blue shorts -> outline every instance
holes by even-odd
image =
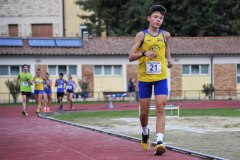
[[[37,94],[35,95],[40,94],[44,94],[43,90],[34,90],[34,94]]]
[[[68,93],[74,93],[74,91],[72,90],[67,90]]]
[[[44,89],[44,94],[48,94],[48,95],[52,94],[52,90],[50,89]]]
[[[167,79],[163,79],[163,80],[152,82],[143,82],[139,81],[138,85],[139,91],[139,98],[150,98],[152,95],[152,86],[154,86],[154,94],[157,95],[168,95],[168,83]]]

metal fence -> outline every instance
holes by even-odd
[[[210,99],[215,100],[240,100],[240,90],[215,90],[212,94],[212,95],[207,96],[200,90],[178,90],[174,91],[170,91],[169,93],[168,100],[206,100]],[[103,92],[97,92],[81,93],[77,92],[73,94],[73,101],[75,102],[90,101],[94,101],[98,102],[103,101],[110,101],[108,100],[115,101],[130,101],[130,97],[129,97],[127,92],[122,91],[116,92],[117,91],[109,92],[105,92],[101,91]],[[0,103],[14,103],[14,100],[11,94],[9,93],[4,92],[0,92]],[[57,102],[57,98],[56,93],[53,93],[52,98],[52,102]],[[17,97],[17,102],[22,102],[21,92]],[[138,96],[138,92],[136,92],[136,96],[131,99],[137,101],[139,100]],[[35,101],[34,97],[33,93],[30,99],[31,103]],[[67,99],[65,95],[63,101],[67,101]],[[153,93],[152,100],[154,100],[154,95]]]

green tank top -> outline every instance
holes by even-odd
[[[28,81],[30,80],[33,80],[33,78],[31,74],[32,73],[27,72],[29,73],[25,73],[23,72],[21,73],[20,73],[18,77],[19,77],[20,81],[20,91],[23,92],[32,92],[31,85],[31,83],[30,85]]]

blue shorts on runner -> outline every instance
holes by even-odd
[[[44,89],[44,94],[48,94],[48,95],[52,94],[52,90],[50,89]]]
[[[152,95],[152,86],[154,86],[154,92],[155,96],[158,95],[168,95],[168,83],[167,79],[163,79],[163,80],[152,82],[143,82],[139,81],[138,85],[139,91],[139,98],[150,98]]]
[[[44,93],[43,90],[34,90],[34,94],[43,94]]]

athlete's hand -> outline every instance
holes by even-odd
[[[154,52],[145,52],[145,56],[150,57],[148,58],[153,59],[157,57],[157,54]]]
[[[168,65],[167,66],[168,68],[172,68],[173,66],[172,60],[168,60]]]

